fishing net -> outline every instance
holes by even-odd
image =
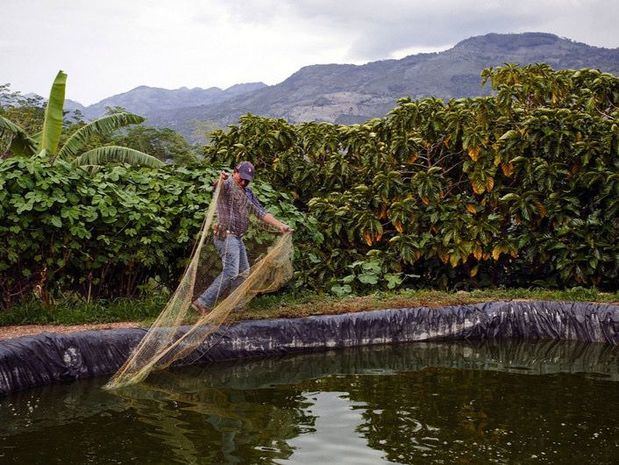
[[[213,252],[207,252],[206,239],[214,233],[213,225],[221,225],[220,220],[228,220],[233,211],[256,208],[244,190],[229,177],[229,182],[219,182],[199,233],[189,262],[177,288],[163,310],[129,358],[106,385],[107,390],[141,382],[154,370],[164,369],[176,361],[187,357],[199,348],[201,357],[209,347],[205,339],[217,331],[227,320],[232,311],[241,310],[256,294],[272,292],[278,289],[292,277],[292,256],[293,248],[291,234],[287,233],[279,237],[263,256],[232,283],[221,278],[215,288],[217,300],[209,313],[199,316],[193,325],[183,324],[196,314],[191,304],[211,282],[208,277],[213,275]],[[219,228],[219,246],[223,248],[223,257],[227,253],[230,241],[226,239],[227,233]]]

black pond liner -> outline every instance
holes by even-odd
[[[195,352],[176,365],[186,365],[247,358],[273,356],[365,345],[420,341],[454,340],[539,339],[574,340],[585,342],[602,342],[613,345],[619,343],[619,305],[573,302],[527,301],[508,301],[436,308],[427,307],[383,310],[300,318],[245,321],[220,329],[209,337]],[[0,341],[0,395],[60,381],[68,381],[112,374],[121,366],[147,331],[139,328],[90,331],[70,333],[46,333]]]

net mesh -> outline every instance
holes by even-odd
[[[188,265],[174,293],[147,333],[124,364],[106,385],[107,390],[141,382],[154,370],[164,369],[176,361],[187,357],[199,348],[201,357],[209,347],[204,345],[205,339],[217,331],[225,323],[232,311],[240,309],[258,294],[272,292],[278,289],[290,279],[293,273],[292,262],[293,247],[291,234],[287,233],[279,237],[263,256],[243,274],[243,279],[236,279],[236,287],[226,286],[226,281],[222,279],[216,287],[217,302],[209,313],[199,317],[193,325],[182,325],[193,315],[192,303],[210,282],[203,277],[212,275],[212,254],[207,253],[206,240],[212,233],[219,217],[229,218],[232,213],[254,208],[245,191],[234,182],[227,183],[228,188],[221,188],[226,184],[220,182],[214,192],[212,201],[207,211]],[[227,252],[229,241],[222,240],[223,245],[222,261]]]

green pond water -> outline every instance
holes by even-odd
[[[602,344],[505,342],[498,344],[413,344],[359,348],[322,353],[171,370],[152,375],[144,384],[111,393],[100,389],[106,378],[29,390],[0,399],[0,465],[9,464],[343,464],[619,464],[619,349]]]

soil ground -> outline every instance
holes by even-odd
[[[78,325],[17,325],[0,327],[0,340],[4,340],[24,336],[33,335],[45,332],[56,333],[66,333],[89,330],[96,330],[140,327],[142,324],[135,322],[120,322],[118,323],[86,324]]]
[[[579,302],[595,302],[619,305],[619,292],[611,293],[603,293],[593,290],[575,288],[571,290],[550,290],[502,289],[467,292],[448,292],[429,290],[417,290],[339,298],[321,295],[310,295],[288,301],[283,299],[257,298],[245,311],[231,314],[228,319],[230,323],[242,320],[253,319],[296,318],[317,315],[336,314],[392,308],[423,307],[440,307],[452,305],[462,305],[501,300],[546,300]],[[112,317],[114,321],[85,322],[78,324],[80,318],[90,318],[92,311],[87,308],[77,310],[77,319],[68,310],[64,313],[55,311],[48,315],[54,324],[11,324],[14,320],[28,322],[28,315],[18,314],[19,318],[3,323],[0,319],[0,341],[23,336],[33,335],[45,332],[56,333],[67,333],[79,331],[124,328],[149,327],[158,313],[151,315],[137,315],[127,310],[139,306],[141,302],[137,301],[131,306],[127,305],[113,312],[108,309],[98,309],[98,319]],[[158,312],[163,305],[152,307]]]

